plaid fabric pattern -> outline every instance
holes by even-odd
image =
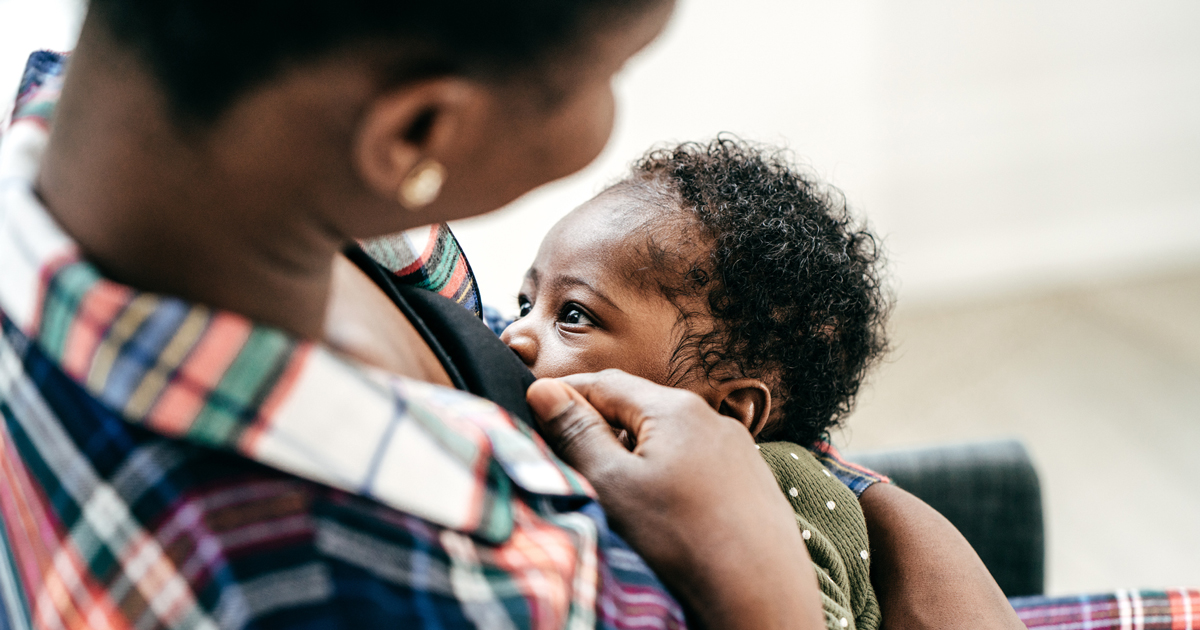
[[[816,443],[809,449],[820,462],[840,481],[850,488],[856,496],[861,496],[863,492],[876,482],[891,483],[890,478],[866,468],[847,461],[826,437]]]
[[[239,317],[105,281],[43,210],[30,188],[61,81],[64,55],[44,52],[32,55],[0,156],[0,628],[255,628],[296,627],[681,628],[682,612],[641,559],[610,530],[585,481],[555,458],[531,431],[488,402],[457,392],[383,374]],[[1199,629],[1197,590],[1124,592],[1086,597],[1014,599],[1014,605],[1029,628]],[[453,297],[474,278],[456,246],[413,247],[411,237],[371,253],[408,262],[392,269]],[[868,485],[883,478],[841,460],[835,449],[818,447],[818,457],[842,480],[862,478]],[[450,234],[435,226],[426,233],[443,244]]]
[[[17,116],[0,146],[0,516],[0,618],[11,628],[138,628],[351,627],[388,624],[403,627],[587,628],[683,627],[682,612],[644,563],[610,532],[587,482],[555,458],[535,434],[493,404],[474,396],[383,373],[239,316],[122,286],[102,278],[39,204],[31,185],[54,99],[23,86],[22,94],[52,104],[37,116]],[[27,76],[27,85],[54,86],[55,76]]]
[[[1024,624],[1032,630],[1200,630],[1200,590],[1179,588],[1165,591],[1135,590],[1122,590],[1112,593],[1065,597],[1023,597],[1010,600]]]
[[[397,276],[400,282],[436,292],[463,306],[480,318],[485,318],[475,276],[456,238],[445,223],[407,231],[403,233],[360,241],[362,248],[374,259]]]
[[[12,115],[12,122],[23,119],[30,120],[45,127],[49,125],[49,117],[61,89],[62,75],[67,59],[65,54],[46,51],[38,51],[31,54],[22,77]]]

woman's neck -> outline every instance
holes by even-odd
[[[404,376],[449,387],[455,386],[444,366],[423,339],[415,327],[366,274],[344,257],[335,258],[331,297],[326,315],[324,337],[326,343],[344,353],[361,361]]]
[[[346,239],[322,226],[315,212],[305,212],[311,200],[297,198],[296,187],[284,178],[248,177],[224,162],[209,160],[203,146],[188,140],[169,120],[165,100],[130,53],[111,44],[95,29],[86,29],[72,60],[37,183],[37,191],[56,220],[79,243],[84,255],[112,279],[148,291],[181,296],[187,300],[231,311],[310,339],[320,338],[330,287],[332,262]]]

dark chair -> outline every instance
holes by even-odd
[[[1018,440],[1006,440],[899,450],[847,453],[847,459],[890,476],[895,484],[922,499],[952,522],[972,545],[1007,596],[1039,595],[1043,593],[1045,556],[1043,512],[1038,476],[1027,451]]]

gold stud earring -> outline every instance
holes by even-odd
[[[398,196],[399,202],[411,211],[416,211],[433,202],[439,195],[446,177],[446,168],[432,158],[427,158],[420,161],[408,174],[399,187]]]

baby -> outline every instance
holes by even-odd
[[[562,219],[545,238],[518,296],[520,316],[501,336],[539,378],[618,368],[656,382],[694,391],[721,413],[741,422],[753,436],[795,512],[797,523],[816,566],[829,628],[878,628],[879,608],[869,581],[869,550],[864,519],[854,493],[830,474],[808,449],[820,449],[826,435],[850,410],[864,374],[886,349],[883,325],[889,303],[879,281],[877,239],[851,219],[840,195],[798,172],[776,154],[737,140],[722,137],[708,144],[687,143],[649,153],[633,167],[632,173]]]

